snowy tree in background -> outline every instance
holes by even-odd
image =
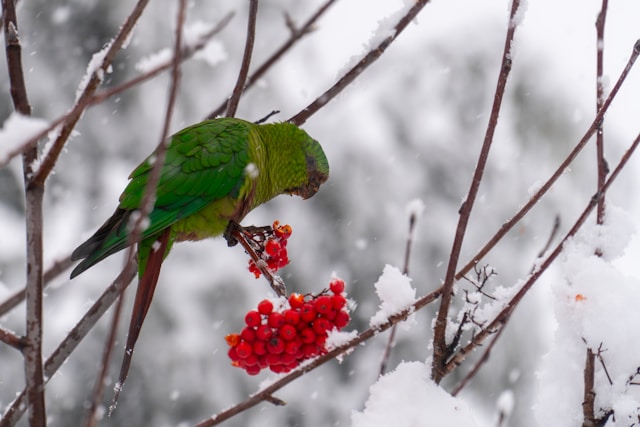
[[[640,50],[635,19],[640,10],[632,1],[504,2],[371,2],[364,0],[175,2],[19,1],[15,18],[12,0],[2,1],[7,60],[0,65],[3,100],[0,104],[0,377],[1,425],[191,426],[230,425],[476,426],[630,426],[640,424],[640,354],[634,332],[640,329],[637,262],[638,160],[631,156],[637,143],[639,73],[632,66]],[[267,284],[247,271],[247,254],[221,239],[177,245],[166,263],[117,408],[107,417],[126,336],[126,324],[112,330],[116,296],[125,285],[111,286],[123,267],[123,257],[112,257],[70,282],[68,255],[111,214],[131,170],[157,146],[167,126],[169,134],[212,115],[224,115],[241,70],[250,23],[256,32],[248,70],[250,87],[241,94],[235,115],[253,122],[279,109],[272,121],[293,120],[324,145],[331,168],[331,178],[311,200],[276,199],[251,213],[243,224],[265,225],[277,219],[294,227],[287,248],[291,264],[279,271],[290,293],[317,294],[337,275],[345,280],[351,320],[342,333],[329,335],[328,351],[287,374],[261,373],[255,377],[231,366],[225,336],[243,328],[245,315],[264,299],[277,300]],[[133,290],[124,293],[121,324],[127,322]],[[173,119],[165,120],[170,91],[177,84]],[[182,40],[182,60],[174,60],[178,29]],[[92,315],[107,293],[106,316]],[[19,74],[24,75],[26,94],[20,94]],[[255,23],[249,10],[258,4]]]

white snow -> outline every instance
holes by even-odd
[[[107,42],[101,50],[92,55],[92,57],[87,66],[85,74],[81,80],[76,91],[76,95],[75,99],[76,103],[86,88],[94,73],[100,80],[104,80],[104,72],[101,68],[104,59],[114,40]],[[105,72],[110,73],[112,69],[111,64]]]
[[[352,427],[379,427],[400,426],[423,427],[471,427],[479,425],[475,419],[471,411],[464,402],[450,395],[431,380],[429,370],[424,363],[416,362],[406,362],[400,364],[395,370],[381,377],[375,384],[370,387],[370,395],[362,412],[352,412]]]
[[[135,65],[135,69],[142,73],[146,73],[165,65],[171,61],[173,57],[173,53],[172,49],[168,48],[164,48],[159,51],[152,54],[139,60]]]
[[[378,312],[370,319],[370,326],[375,327],[385,322],[390,316],[399,312],[410,306],[416,299],[416,291],[411,285],[411,279],[407,276],[402,274],[399,269],[390,265],[386,265],[381,276],[375,284],[376,292],[380,300],[380,304]]]
[[[629,425],[630,420],[637,420],[640,415],[640,387],[628,384],[640,365],[640,340],[635,339],[636,331],[640,331],[640,311],[636,308],[640,297],[640,281],[621,272],[612,261],[624,254],[624,248],[635,231],[629,215],[615,208],[609,207],[606,213],[605,225],[591,225],[584,227],[578,235],[566,244],[562,255],[561,266],[566,280],[552,285],[557,325],[551,350],[546,356],[539,373],[539,394],[536,414],[540,425],[579,425],[582,419],[583,367],[587,347],[600,354],[596,359],[595,391],[597,408],[614,408],[616,421],[606,425]],[[595,254],[596,248],[602,251],[602,257]],[[603,364],[609,375],[612,385],[604,370]]]
[[[48,127],[48,123],[43,119],[26,116],[13,111],[5,121],[0,132],[0,163],[4,163],[8,161],[22,145],[38,134],[43,131]]]

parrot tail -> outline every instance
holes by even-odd
[[[94,235],[74,250],[71,256],[71,260],[83,260],[72,272],[70,278],[72,279],[103,259],[127,247],[127,227],[130,216],[133,211],[118,208],[110,218],[98,229]]]

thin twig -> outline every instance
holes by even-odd
[[[231,96],[229,99],[226,115],[227,117],[231,117],[235,116],[241,94],[242,94],[247,78],[252,55],[255,38],[255,30],[257,18],[258,4],[258,0],[249,0],[250,6],[249,11],[246,42],[240,69],[236,83]]]
[[[446,334],[446,328],[448,320],[449,309],[451,302],[456,270],[467,226],[483,175],[497,124],[505,88],[511,70],[512,58],[511,60],[512,45],[517,25],[515,18],[519,10],[520,0],[512,0],[508,28],[506,35],[498,80],[495,92],[493,104],[483,144],[481,149],[467,196],[460,209],[458,222],[452,247],[444,283],[444,290],[434,327],[432,371],[432,376],[436,384],[440,382],[444,375],[444,370],[448,356]]]
[[[609,107],[632,68],[640,54],[640,39],[634,45],[632,52],[624,68],[614,86],[609,94],[584,135],[552,175],[531,197],[516,214],[506,221],[487,243],[469,260],[467,264],[456,273],[455,279],[459,280],[479,262],[539,201],[553,185],[559,177],[563,175],[569,166],[589,141],[597,129]]]
[[[261,390],[244,401],[237,404],[199,423],[194,427],[209,427],[217,425],[250,408],[264,401],[270,401],[274,393],[303,375],[328,362],[338,357],[351,351],[364,342],[380,333],[385,331],[400,322],[405,320],[413,313],[425,307],[434,301],[441,295],[442,286],[434,291],[424,296],[417,300],[409,307],[396,314],[389,317],[386,322],[378,326],[369,328],[347,342],[336,347],[323,355],[316,358],[285,375],[269,386]]]
[[[244,87],[242,93],[246,92],[250,88],[298,41],[305,35],[310,33],[315,23],[329,8],[337,0],[327,0],[297,31],[293,31],[288,40],[248,77]],[[216,109],[207,115],[206,119],[213,119],[223,114],[227,108],[229,99],[225,99]]]
[[[591,199],[581,214],[572,227],[549,255],[540,265],[538,269],[534,272],[529,277],[520,289],[490,323],[473,338],[470,343],[456,352],[449,360],[446,364],[444,371],[445,375],[449,373],[464,361],[469,353],[479,346],[483,344],[485,340],[503,326],[509,318],[522,299],[548,267],[552,264],[561,252],[564,244],[570,237],[574,236],[586,221],[591,212],[596,208],[598,200],[602,193],[598,192]],[[619,174],[624,168],[640,143],[640,133],[636,138],[625,153],[603,186],[603,191],[607,191]],[[638,44],[640,49],[640,41]]]
[[[416,221],[416,213],[412,212],[409,217],[409,225],[405,248],[403,271],[404,275],[408,276],[409,272],[409,265],[411,250],[413,242],[414,233]],[[397,328],[397,325],[394,325],[391,330],[383,355],[380,367],[379,375],[381,376],[385,374],[392,349],[394,346],[395,337]]]
[[[72,261],[70,260],[70,256],[66,256],[65,258],[54,261],[54,264],[47,269],[43,274],[44,288],[45,288],[60,274],[72,265]],[[0,304],[0,317],[4,315],[21,303],[25,299],[26,293],[26,288],[22,288],[6,299]]]
[[[415,3],[399,21],[394,28],[393,34],[387,37],[374,47],[355,65],[331,87],[310,104],[294,116],[287,121],[300,127],[307,119],[330,101],[349,85],[366,69],[373,63],[382,56],[385,51],[396,39],[400,35],[410,22],[412,22],[429,0],[416,0]]]

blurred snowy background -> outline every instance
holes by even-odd
[[[460,205],[468,187],[490,113],[510,3],[504,1],[440,0],[428,5],[378,62],[302,127],[324,145],[331,167],[331,180],[310,201],[281,197],[253,212],[244,224],[269,225],[275,218],[293,226],[289,247],[291,265],[281,272],[290,291],[316,291],[326,286],[333,271],[346,280],[348,294],[358,303],[350,329],[364,330],[379,305],[373,286],[386,263],[401,267],[407,228],[406,204],[419,197],[427,207],[418,224],[409,273],[420,296],[436,288],[443,278]],[[113,417],[100,421],[101,426],[188,426],[237,402],[256,390],[269,374],[252,377],[230,366],[224,336],[241,328],[243,315],[268,293],[268,286],[247,272],[245,253],[218,240],[177,245],[164,265],[155,298],[139,340],[129,378]],[[589,125],[595,113],[595,20],[601,3],[593,0],[529,1],[522,25],[517,31],[513,70],[486,174],[464,244],[462,261],[466,262],[555,169]],[[67,255],[112,213],[130,171],[159,143],[169,81],[167,73],[86,111],[47,185],[45,213],[45,264]],[[134,2],[22,0],[18,11],[27,88],[35,117],[52,120],[70,108],[89,60],[117,31]],[[255,121],[276,108],[281,111],[276,120],[288,119],[326,90],[366,48],[380,21],[404,6],[402,1],[339,0],[318,23],[316,31],[305,37],[241,100],[237,116]],[[555,269],[530,293],[518,309],[486,365],[460,396],[490,426],[502,391],[512,390],[516,402],[509,426],[538,426],[533,409],[544,387],[535,375],[551,345],[555,320],[550,288],[562,278]],[[341,364],[329,363],[283,389],[277,396],[289,403],[283,409],[265,403],[225,423],[229,426],[349,426],[352,410],[361,410],[378,373],[387,334],[360,347]],[[226,1],[191,1],[186,25],[217,22],[227,11],[237,12],[231,24],[211,42],[204,54],[185,63],[172,131],[201,120],[228,96],[236,78],[244,42],[248,2]],[[549,236],[555,215],[560,215],[564,234],[595,190],[595,150],[590,145],[552,191],[484,261],[498,271],[494,283],[509,287],[526,274]],[[47,402],[51,426],[79,426],[99,363],[109,319],[107,314],[48,385]],[[50,353],[122,267],[122,255],[109,258],[70,283],[64,274],[45,293],[45,354]],[[0,170],[0,300],[24,285],[24,231],[21,164],[16,160]],[[173,44],[176,1],[151,1],[127,49],[119,54],[105,84],[111,87],[136,75],[142,60]],[[638,37],[639,2],[619,0],[609,5],[605,39],[605,74],[613,85]],[[282,13],[288,12],[296,23],[304,22],[322,1],[261,1],[253,65],[258,65],[289,36]],[[605,122],[606,154],[612,165],[638,132],[640,74],[635,70],[614,102]],[[403,361],[425,361],[430,355],[431,323],[435,306],[421,311],[413,328],[400,328],[389,368]],[[22,357],[16,350],[0,345],[0,408],[6,408],[23,384]],[[608,195],[608,200],[638,218],[640,207],[636,189],[640,164],[635,158]],[[20,307],[0,319],[3,327],[23,333],[25,311]],[[12,111],[7,77],[1,77],[0,121],[5,121]],[[621,268],[636,276],[640,246],[635,238]],[[462,378],[456,373],[443,384],[446,389]],[[124,344],[126,324],[121,326],[118,349]],[[5,61],[0,61],[0,76],[7,76]],[[111,380],[122,355],[117,350]],[[127,322],[132,295],[128,291]]]

